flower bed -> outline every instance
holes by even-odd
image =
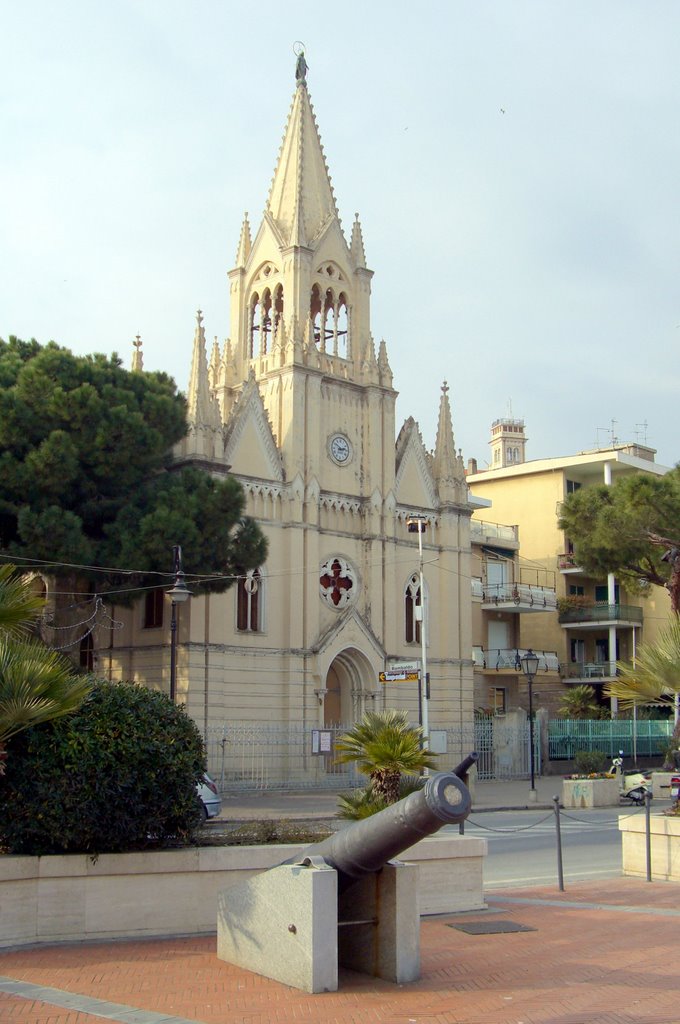
[[[602,806],[619,806],[620,796],[619,780],[613,775],[601,774],[588,776],[573,776],[564,778],[562,788],[562,804],[565,809],[584,808]]]

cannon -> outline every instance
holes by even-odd
[[[418,979],[420,972],[420,922],[416,865],[393,860],[422,839],[437,832],[443,825],[461,823],[471,810],[470,792],[455,770],[428,775],[422,786],[395,804],[370,817],[350,824],[321,842],[307,847],[301,854],[243,883],[222,891],[219,896],[217,957],[309,992],[336,991],[339,965],[401,983]],[[468,758],[457,767],[464,774]]]
[[[338,875],[338,892],[343,893],[356,880],[380,870],[383,866],[420,840],[435,833],[445,824],[459,824],[470,814],[471,800],[467,787],[455,771],[447,773],[441,772],[427,777],[423,786],[400,801],[371,816],[350,825],[303,852],[302,857],[316,856],[335,869]]]

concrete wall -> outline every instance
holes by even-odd
[[[217,900],[220,890],[278,864],[302,851],[306,846],[276,845],[269,846],[192,848],[184,850],[102,855],[95,859],[85,855],[34,857],[0,856],[0,947],[60,942],[167,935],[211,933],[216,931]],[[469,837],[440,835],[419,842],[399,859],[420,865],[419,889],[421,912],[427,914],[477,909],[484,907],[482,888],[483,861],[487,851],[486,841]]]
[[[651,860],[651,872],[652,880],[680,881],[680,818],[655,814],[650,816]],[[647,878],[647,859],[646,826],[644,816],[619,816],[619,829],[622,835],[622,869],[624,875]]]

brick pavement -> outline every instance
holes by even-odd
[[[99,1024],[103,1019],[130,1024],[315,1024],[599,1024],[680,1024],[680,974],[676,966],[680,923],[680,888],[670,883],[618,878],[570,884],[565,894],[549,887],[487,893],[488,912],[425,919],[422,926],[422,977],[417,983],[401,986],[341,970],[339,992],[312,996],[216,960],[214,937],[53,946],[0,952],[0,1021],[5,1024]],[[472,920],[515,922],[536,930],[496,934],[468,935],[450,926]],[[22,983],[21,995],[10,990],[16,981]]]

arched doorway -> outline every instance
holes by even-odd
[[[339,725],[350,726],[361,718],[365,710],[371,710],[379,696],[379,683],[377,674],[368,658],[356,648],[348,648],[336,656],[329,667],[325,681],[324,714],[324,727],[331,727]]]

